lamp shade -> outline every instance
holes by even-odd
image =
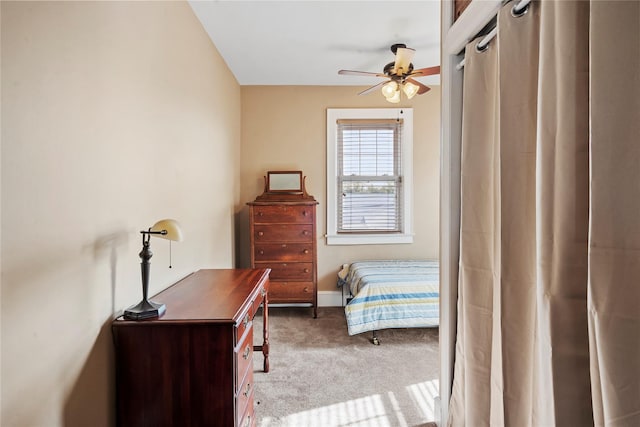
[[[153,234],[153,236],[173,241],[183,241],[183,236],[182,231],[179,224],[176,220],[170,219],[164,219],[157,222],[152,226],[150,231],[155,232],[161,232],[166,231],[166,233],[158,234]]]
[[[413,98],[417,93],[420,87],[410,82],[405,82],[403,86],[403,90],[407,97],[409,99]]]
[[[400,91],[399,89],[392,95],[394,96],[386,97],[386,100],[391,103],[399,103],[401,95],[400,96]]]
[[[395,81],[391,80],[383,85],[381,89],[381,90],[383,94],[386,98],[389,98],[394,96],[398,89],[398,85]]]

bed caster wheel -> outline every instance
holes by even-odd
[[[373,337],[372,340],[372,344],[374,345],[378,345],[380,344],[378,339],[377,337]]]

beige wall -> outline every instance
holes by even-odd
[[[234,266],[234,208],[239,204],[240,116],[241,90],[186,2],[1,2],[2,115],[1,148],[2,245],[1,368],[2,426],[106,426],[114,424],[114,372],[110,323],[113,314],[139,301],[141,296],[138,252],[141,248],[139,231],[166,217],[176,218],[183,226],[186,241],[173,244],[173,269],[168,269],[168,241],[152,240],[151,294],[155,293],[196,268]]]
[[[248,266],[250,262],[247,201],[253,200],[263,189],[263,176],[267,170],[302,170],[307,177],[307,189],[318,201],[318,275],[320,291],[336,291],[336,274],[341,264],[361,259],[404,258],[438,258],[439,145],[440,93],[439,86],[434,86],[430,92],[398,105],[414,108],[414,218],[415,238],[413,244],[389,245],[326,246],[324,236],[326,232],[326,108],[393,108],[379,92],[364,96],[355,96],[362,88],[349,87],[285,86],[242,86],[242,106],[241,203],[236,207],[238,247],[237,258],[239,266]]]

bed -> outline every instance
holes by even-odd
[[[381,329],[396,328],[439,327],[439,270],[437,261],[417,260],[383,260],[379,261],[360,261],[344,265],[338,275],[338,285],[354,297],[344,306],[349,335],[354,335],[373,330],[373,343],[379,344],[374,332]]]

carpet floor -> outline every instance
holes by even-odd
[[[377,346],[371,343],[371,333],[348,336],[343,307],[319,307],[318,318],[313,319],[310,308],[269,307],[270,353],[270,373],[262,372],[263,356],[258,351],[254,355],[255,410],[257,426],[325,427],[336,426],[434,426],[434,397],[438,395],[438,329],[389,329],[376,332],[381,344]],[[256,317],[254,343],[261,344],[262,316]]]

